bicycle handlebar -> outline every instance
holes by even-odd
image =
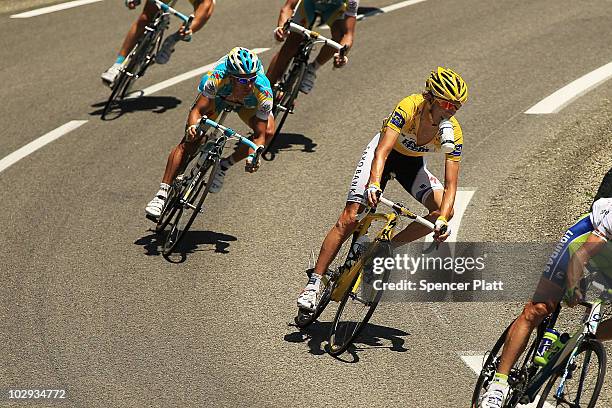
[[[182,20],[185,24],[186,29],[188,29],[191,24],[191,20],[193,19],[193,16],[187,16],[178,11],[159,0],[147,0],[153,2],[159,7],[159,8],[165,12],[168,12],[174,15]]]
[[[318,42],[321,42],[334,48],[339,51],[341,58],[346,53],[347,47],[336,42],[323,36],[317,32],[307,29],[302,26],[295,23],[290,20],[288,20],[283,28],[285,31],[288,29],[293,32],[297,32]]]
[[[241,135],[234,130],[230,128],[224,126],[210,119],[205,116],[203,116],[200,120],[198,127],[198,131],[202,133],[204,126],[212,127],[221,131],[226,137],[235,139],[239,142],[247,145],[256,151],[249,156],[253,157],[252,164],[253,167],[259,167],[260,158],[265,146],[261,145],[257,145],[247,138]]]
[[[411,219],[424,226],[432,230],[435,230],[435,225],[428,220],[414,213],[400,203],[396,203],[381,196],[379,199],[380,202],[391,208],[396,212],[401,215]]]

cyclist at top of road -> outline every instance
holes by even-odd
[[[143,34],[146,26],[152,22],[158,10],[157,6],[152,2],[144,0],[145,3],[142,12],[136,21],[132,25],[125,38],[116,60],[114,64],[106,71],[101,76],[103,82],[112,87],[128,54],[136,44],[138,40]],[[162,64],[167,63],[174,49],[175,44],[178,40],[198,31],[202,28],[211,16],[214,9],[215,0],[189,0],[194,8],[194,18],[191,24],[190,29],[186,31],[182,25],[178,32],[178,36],[172,35],[167,37],[156,57],[156,62]],[[141,3],[141,0],[125,0],[125,4],[128,8],[133,9]],[[172,4],[177,0],[161,0],[167,4]]]
[[[276,84],[286,70],[290,60],[296,55],[299,45],[303,38],[301,34],[285,32],[283,26],[291,17],[298,24],[308,28],[314,24],[317,14],[321,16],[321,21],[326,22],[331,29],[332,39],[350,49],[353,44],[359,0],[304,0],[298,5],[299,0],[286,0],[285,4],[281,9],[278,21],[278,26],[274,32],[274,36],[277,41],[283,41],[287,39],[279,51],[271,60],[267,74],[272,85]],[[329,46],[324,46],[314,61],[308,64],[300,88],[303,93],[308,93],[313,89],[317,69],[334,57],[334,67],[343,67],[348,61],[346,54],[342,59],[338,54],[334,55],[335,49]]]
[[[591,271],[601,272],[601,277],[608,285],[612,284],[612,272],[609,261],[612,257],[612,198],[599,198],[593,205],[591,212],[583,216],[566,231],[550,257],[532,300],[526,304],[521,314],[514,322],[509,331],[504,344],[500,361],[493,379],[481,399],[481,408],[501,408],[509,392],[508,377],[511,369],[525,349],[531,333],[535,327],[539,326],[543,319],[554,311],[565,293],[565,301],[573,308],[583,296],[579,287],[583,269],[587,265]],[[612,340],[612,318],[599,324],[597,338],[601,340]]]
[[[198,87],[199,94],[194,102],[188,116],[185,135],[181,142],[170,153],[159,191],[146,207],[145,211],[150,217],[159,218],[171,184],[180,169],[184,167],[186,158],[194,154],[203,137],[197,135],[197,128],[200,118],[205,115],[214,121],[225,108],[237,111],[240,117],[253,131],[253,142],[263,146],[274,134],[274,119],[271,113],[272,107],[272,90],[264,72],[263,67],[256,54],[246,48],[236,47],[218,61],[215,67],[202,77]],[[218,193],[223,185],[225,174],[232,165],[246,157],[250,152],[247,146],[241,145],[231,156],[222,159],[215,174],[209,192]],[[248,159],[245,171],[252,172],[257,170]]]
[[[421,94],[413,94],[401,100],[390,115],[385,119],[381,130],[367,146],[357,166],[350,186],[345,207],[338,220],[328,233],[322,245],[314,270],[304,290],[298,298],[298,307],[307,311],[313,311],[318,301],[321,277],[327,270],[343,243],[357,225],[357,214],[363,211],[366,205],[376,206],[380,195],[393,174],[405,190],[430,210],[426,218],[435,223],[434,239],[442,242],[449,236],[448,221],[452,216],[463,143],[462,130],[454,115],[466,101],[468,96],[467,85],[459,75],[450,69],[439,67],[426,79],[426,90]],[[442,133],[440,129],[445,129],[446,147],[451,146],[446,155],[445,166],[445,182],[444,187],[437,178],[428,171],[424,155],[442,151]],[[430,230],[414,221],[392,239],[397,243],[409,242],[426,235]]]

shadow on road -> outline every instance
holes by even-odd
[[[145,96],[141,97],[125,99],[119,102],[112,111],[108,113],[105,120],[113,120],[118,118],[127,113],[132,113],[138,111],[150,111],[156,113],[162,113],[175,108],[183,102],[179,99],[171,96]],[[90,105],[94,108],[100,108],[88,113],[92,116],[100,116],[106,103],[107,100]]]
[[[210,231],[188,231],[175,249],[175,255],[166,258],[169,262],[176,263],[181,263],[185,261],[186,255],[200,251],[212,250],[217,253],[229,253],[228,249],[231,241],[235,241],[238,239],[231,235]],[[145,255],[152,256],[156,256],[161,254],[161,248],[163,244],[163,239],[157,234],[153,232],[152,233],[136,240],[134,244],[142,246],[145,250]],[[203,245],[214,245],[214,248],[202,248]]]
[[[351,345],[345,353],[335,358],[341,361],[351,363],[355,363],[359,361],[358,351],[377,348],[383,348],[398,352],[405,352],[409,350],[404,347],[405,340],[404,337],[410,334],[398,329],[372,324],[368,324],[364,329],[357,339],[356,344]],[[285,335],[284,340],[293,343],[300,343],[307,342],[310,354],[321,355],[326,353],[325,349],[331,328],[332,322],[321,322],[317,321],[301,331],[291,324],[297,331]],[[351,359],[346,359],[348,353]]]
[[[312,141],[313,140],[301,134],[289,133],[281,133],[273,140],[272,144],[264,156],[264,159],[268,161],[272,161],[280,151],[294,151],[298,150],[297,146],[302,146],[299,151],[310,153],[316,152],[314,148],[318,145]]]

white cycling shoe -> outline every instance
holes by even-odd
[[[507,383],[501,383],[494,380],[489,386],[487,390],[483,395],[481,399],[480,408],[502,408],[509,391],[509,387]]]
[[[224,183],[224,179],[226,175],[226,171],[229,169],[223,169],[221,165],[219,165],[210,186],[209,191],[211,193],[216,193],[220,192],[222,188]]]
[[[122,64],[118,63],[114,63],[108,70],[104,72],[101,76],[102,81],[107,85],[112,88],[114,84],[115,81],[120,73],[120,69],[122,65]]]
[[[305,288],[299,296],[297,300],[297,306],[301,309],[310,312],[314,312],[318,303],[321,283],[319,277],[313,274],[309,279],[308,283]]]
[[[147,205],[145,209],[145,213],[150,216],[156,219],[159,218],[164,207],[166,197],[161,196],[157,194]]]
[[[299,90],[305,94],[307,94],[313,89],[316,78],[316,70],[312,64],[308,64],[300,86]]]

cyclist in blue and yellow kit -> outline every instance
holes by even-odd
[[[281,9],[278,21],[278,26],[274,32],[274,36],[277,41],[287,40],[279,51],[271,60],[267,74],[272,86],[278,81],[287,68],[289,62],[298,51],[298,47],[303,37],[299,34],[285,32],[283,26],[291,17],[296,23],[308,28],[312,27],[317,15],[321,15],[321,21],[327,23],[331,30],[333,40],[350,49],[353,43],[359,0],[304,0],[298,5],[299,0],[286,0],[285,4]],[[308,93],[313,89],[317,69],[334,57],[334,66],[339,68],[345,65],[349,59],[345,56],[341,58],[332,47],[324,46],[314,61],[307,66],[300,88],[303,93]]]
[[[548,262],[533,299],[526,304],[521,314],[512,325],[506,338],[497,370],[492,381],[481,399],[481,408],[501,408],[509,392],[508,377],[510,370],[525,349],[531,333],[542,321],[545,317],[554,311],[565,293],[565,301],[572,307],[582,298],[579,285],[584,267],[588,266],[590,270],[599,272],[604,283],[610,285],[612,281],[612,273],[610,261],[612,257],[612,198],[600,198],[593,203],[592,211],[581,218],[567,230],[555,248]],[[597,338],[601,340],[612,340],[612,318],[599,324]]]
[[[199,94],[191,108],[187,121],[185,135],[181,142],[171,151],[159,190],[144,211],[151,217],[156,218],[160,216],[171,184],[187,157],[193,154],[202,141],[202,137],[197,135],[197,124],[203,115],[215,120],[226,107],[236,111],[240,117],[253,131],[253,142],[263,146],[274,134],[274,119],[271,113],[273,100],[269,81],[266,77],[261,63],[256,55],[246,48],[236,47],[218,61],[215,67],[202,78],[198,87]],[[232,155],[221,160],[216,172],[209,191],[214,194],[221,190],[226,172],[234,164],[252,153],[247,146],[241,145]],[[248,158],[245,171],[252,172],[257,170]]]
[[[153,19],[158,11],[157,5],[146,0],[141,14],[137,20],[133,23],[125,38],[116,60],[114,64],[106,71],[101,76],[104,83],[112,87],[120,71],[121,66],[128,55],[144,32],[145,28]],[[215,0],[189,0],[194,8],[194,18],[189,30],[186,32],[182,26],[179,30],[179,36],[183,37],[199,31],[205,24],[211,16],[214,9]],[[157,56],[156,62],[162,64],[167,63],[174,48],[177,38],[171,35],[166,38]],[[128,8],[133,9],[141,3],[141,0],[125,0],[125,3]],[[172,4],[177,0],[161,0],[167,4]]]

